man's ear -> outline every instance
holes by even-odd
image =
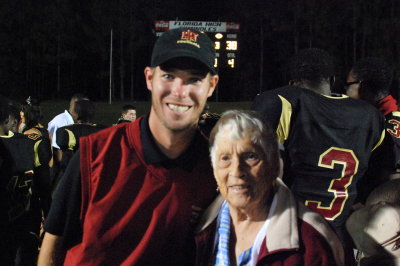
[[[207,97],[213,96],[212,95],[217,85],[219,80],[219,76],[217,75],[212,75],[210,78],[210,86]]]
[[[144,70],[144,72],[147,88],[150,91],[152,91],[152,82],[153,76],[156,70],[156,68],[148,67],[147,66]]]

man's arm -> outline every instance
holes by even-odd
[[[71,160],[62,177],[55,193],[49,213],[45,221],[44,226],[45,235],[40,252],[38,263],[41,265],[62,265],[67,250],[81,241],[82,233],[79,216],[80,216],[81,197],[80,195],[81,191],[79,153],[78,151]]]
[[[62,265],[64,261],[66,251],[62,246],[62,237],[60,236],[54,235],[46,232],[42,243],[39,255],[38,262],[38,266],[58,265]]]
[[[58,128],[56,121],[54,121],[54,117],[48,124],[48,128],[49,134],[51,138],[51,143],[52,147],[59,148],[57,144],[56,143],[56,132]]]

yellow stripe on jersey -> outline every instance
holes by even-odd
[[[8,135],[6,135],[0,136],[0,137],[5,138],[10,138],[14,136],[14,134],[10,129],[8,132]]]
[[[399,111],[395,111],[391,113],[394,117],[395,116],[400,117],[400,112]]]
[[[322,94],[323,96],[331,99],[343,99],[348,98],[350,97],[344,94],[339,94],[334,96],[332,95],[328,95]]]
[[[38,140],[40,141],[35,142],[34,147],[34,163],[35,167],[37,167],[41,165],[39,155],[38,153],[39,145],[42,141],[43,140]]]
[[[382,144],[383,141],[385,136],[385,129],[384,129],[381,134],[380,140],[378,142],[374,147],[372,150],[373,151]]]
[[[292,112],[292,107],[288,100],[287,100],[283,97],[281,95],[277,95],[280,97],[282,104],[282,109],[280,118],[276,133],[277,133],[278,140],[282,145],[287,138],[288,138],[290,129],[290,123]]]
[[[72,131],[71,131],[67,129],[64,129],[67,131],[68,135],[68,149],[72,151],[73,151],[74,148],[76,144],[76,140],[75,136]]]

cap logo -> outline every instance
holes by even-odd
[[[182,32],[181,39],[182,40],[178,40],[177,43],[185,43],[193,45],[199,48],[200,48],[200,46],[197,42],[197,37],[198,39],[199,34],[191,30],[189,30]]]

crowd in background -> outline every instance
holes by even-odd
[[[52,196],[62,175],[72,156],[79,148],[79,138],[90,134],[105,128],[107,126],[95,124],[95,104],[82,94],[78,93],[73,95],[70,101],[69,108],[49,122],[48,127],[42,124],[43,115],[39,100],[30,96],[21,104],[10,99],[1,98],[1,147],[0,162],[2,181],[2,206],[1,253],[0,260],[3,265],[35,265],[43,233],[43,222],[49,212]],[[130,122],[136,120],[136,108],[132,105],[124,105],[121,111],[121,115],[116,124]]]

